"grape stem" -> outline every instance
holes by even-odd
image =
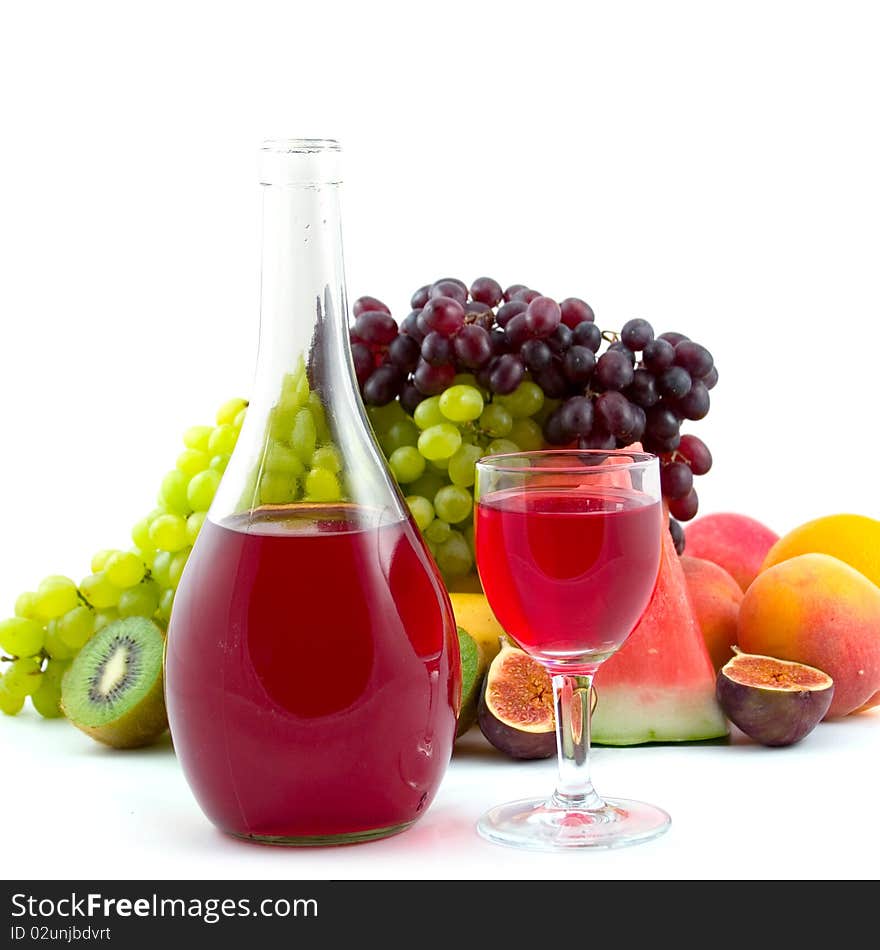
[[[616,342],[620,340],[620,335],[618,331],[602,331],[601,336],[604,341],[609,342]]]

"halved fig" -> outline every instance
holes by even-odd
[[[827,712],[833,698],[834,686],[832,678],[822,671],[804,664],[753,654],[738,653],[719,670],[716,685],[717,698],[728,718],[746,734],[763,745],[777,747],[793,744],[808,735]]]

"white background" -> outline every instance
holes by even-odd
[[[715,452],[715,470],[698,483],[704,510],[739,510],[784,531],[813,516],[845,510],[880,516],[875,476],[880,182],[878,12],[871,2],[595,3],[570,2],[316,3],[52,3],[35,0],[0,12],[0,405],[2,409],[0,614],[46,573],[85,574],[93,550],[127,543],[128,527],[151,508],[158,483],[175,458],[183,428],[209,419],[224,398],[249,392],[257,334],[259,246],[257,148],[262,137],[329,136],[342,139],[346,155],[345,232],[349,292],[378,294],[402,318],[414,287],[446,274],[526,283],[554,296],[580,295],[592,303],[602,328],[618,328],[629,316],[647,316],[658,330],[679,329],[711,347],[722,374],[709,418],[694,426]],[[25,757],[14,790],[4,781],[0,809],[65,775],[39,771],[86,754],[63,810],[65,829],[77,812],[92,830],[112,808],[116,825],[132,810],[113,796],[99,806],[100,770],[112,770],[115,789],[130,766],[58,728],[1,721],[5,765]],[[40,825],[15,873],[76,874],[55,848],[59,828]],[[836,737],[856,736],[847,765],[837,763],[851,796],[872,779],[859,764],[878,740],[875,730],[845,723]],[[682,789],[696,787],[701,752],[674,751]],[[365,873],[363,860],[323,855],[326,876]],[[736,769],[722,784],[742,809],[756,806],[761,785],[736,792]],[[202,830],[191,802],[182,797],[181,844]],[[462,858],[451,851],[423,873],[465,874]],[[635,865],[644,874],[690,874],[686,849],[680,865]],[[210,866],[222,877],[247,873],[236,852]],[[778,789],[777,810],[802,792],[793,769],[791,787]],[[162,874],[162,867],[120,862],[120,873]],[[876,873],[851,855],[840,874]],[[510,795],[520,792],[512,766],[506,776]],[[46,866],[40,835],[56,863]],[[267,873],[286,874],[276,857]],[[144,826],[133,826],[132,853]]]

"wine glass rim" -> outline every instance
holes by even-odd
[[[515,459],[524,459],[530,462],[553,458],[606,458],[629,459],[621,462],[614,468],[626,470],[645,466],[657,460],[658,455],[626,449],[543,449],[488,455],[481,457],[476,463],[478,467],[501,472],[529,473],[552,472],[558,474],[584,474],[584,465],[530,465],[527,470],[511,461]]]

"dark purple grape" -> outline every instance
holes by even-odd
[[[679,400],[688,394],[692,386],[692,379],[685,369],[679,366],[672,366],[660,373],[657,379],[657,388],[661,395],[675,400]]]
[[[381,406],[388,404],[398,395],[402,380],[402,375],[396,367],[386,364],[375,369],[363,386],[363,400],[366,405]]]
[[[470,288],[470,294],[474,301],[478,301],[490,307],[494,307],[502,300],[503,292],[499,283],[490,277],[480,277],[473,282]]]
[[[430,292],[430,299],[448,298],[454,300],[463,307],[467,300],[467,288],[459,281],[445,279],[432,284]]]
[[[503,295],[503,300],[506,302],[510,302],[514,300],[515,294],[522,290],[528,289],[525,284],[513,284],[505,289]]]
[[[712,370],[704,377],[702,381],[708,390],[712,390],[718,382],[718,372],[717,367],[713,366]]]
[[[571,440],[562,424],[562,407],[558,407],[549,414],[542,427],[543,435],[546,442],[552,445],[563,445]]]
[[[628,430],[618,435],[621,448],[636,442],[640,442],[644,434],[646,422],[646,415],[644,409],[636,404],[630,403],[630,410],[632,418],[632,424]]]
[[[550,366],[553,359],[553,352],[545,341],[534,339],[527,339],[520,349],[520,354],[528,370],[534,372],[542,370]]]
[[[680,434],[676,434],[668,438],[664,439],[653,438],[645,434],[643,441],[645,450],[658,455],[664,455],[674,452],[679,446],[681,439]]]
[[[669,529],[676,552],[680,556],[684,554],[686,544],[684,531],[678,521],[670,517],[669,522]]]
[[[584,386],[593,374],[596,364],[595,354],[591,350],[583,346],[575,345],[570,347],[564,355],[562,361],[562,370],[569,383],[580,387]]]
[[[683,461],[674,461],[661,466],[660,475],[661,489],[664,496],[669,499],[678,499],[688,495],[693,487],[693,474],[691,468]]]
[[[497,356],[486,365],[475,372],[475,377],[478,385],[484,389],[489,390],[489,380],[494,362]]]
[[[505,326],[504,331],[507,341],[512,350],[518,350],[532,335],[526,321],[526,315],[522,313],[511,318]]]
[[[670,500],[668,506],[670,514],[679,521],[688,521],[694,518],[697,513],[699,503],[696,491],[692,488],[690,492],[682,498]]]
[[[511,347],[508,339],[504,331],[495,329],[490,334],[490,339],[493,355],[502,355],[511,351]]]
[[[402,384],[399,397],[399,401],[402,408],[408,413],[412,415],[419,404],[426,398],[411,381],[406,381]]]
[[[423,308],[430,298],[431,284],[421,286],[412,296],[410,303],[412,310],[420,310]]]
[[[528,304],[533,300],[543,295],[540,292],[529,288],[524,288],[517,291],[513,299],[522,301]]]
[[[382,311],[365,311],[358,316],[354,325],[354,331],[357,337],[364,342],[374,345],[388,345],[398,334],[398,328],[396,323],[389,313]]]
[[[560,305],[562,322],[571,329],[573,329],[583,322],[593,322],[595,318],[592,308],[584,301],[579,298],[570,297],[561,301]]]
[[[493,355],[492,342],[490,335],[486,330],[479,326],[473,325],[465,325],[454,337],[452,343],[453,352],[460,365],[469,369],[478,369],[487,364]]]
[[[598,360],[594,374],[594,379],[604,388],[610,390],[621,390],[627,387],[633,380],[634,372],[632,364],[627,356],[619,350],[608,350]]]
[[[641,318],[630,319],[623,327],[620,336],[621,341],[632,351],[640,351],[644,350],[645,346],[653,340],[654,336],[653,328],[649,322]]]
[[[375,367],[375,363],[372,351],[366,344],[358,342],[352,344],[351,349],[355,372],[359,385],[362,387],[373,371]]]
[[[400,333],[410,337],[421,343],[425,335],[419,325],[419,318],[421,314],[422,310],[413,310],[405,317],[400,326]]]
[[[670,343],[674,348],[679,342],[690,339],[686,335],[673,331],[669,331],[659,335],[657,338]]]
[[[674,364],[675,357],[675,347],[665,339],[655,339],[646,345],[642,353],[642,362],[644,367],[656,375]]]
[[[432,287],[442,283],[450,283],[458,286],[467,296],[468,290],[467,285],[460,279],[452,277],[443,277],[433,282]]]
[[[679,435],[680,421],[677,415],[665,405],[659,404],[647,409],[645,433],[647,437],[658,442],[664,442]]]
[[[560,324],[561,316],[561,310],[559,304],[550,297],[535,296],[529,303],[525,315],[525,319],[532,336],[539,338],[548,338]]]
[[[683,398],[675,401],[675,411],[684,418],[693,421],[700,420],[708,414],[710,407],[710,395],[702,380],[694,380],[690,390]]]
[[[619,352],[625,355],[630,362],[630,363],[634,368],[636,361],[636,357],[634,352],[621,341],[618,340],[610,344],[607,351],[614,352]]]
[[[490,372],[489,379],[489,387],[495,394],[506,395],[514,391],[522,380],[525,374],[525,369],[520,359],[512,354],[506,354],[497,358],[497,362]]]
[[[368,296],[363,296],[356,299],[352,308],[353,315],[357,318],[363,313],[372,312],[379,312],[391,315],[391,311],[386,304],[374,297]]]
[[[602,340],[601,331],[594,323],[585,321],[578,324],[573,330],[572,337],[574,345],[580,345],[586,347],[595,353],[599,350]]]
[[[572,342],[573,334],[570,328],[560,323],[553,332],[546,340],[552,352],[557,355],[562,355],[568,350]]]
[[[617,391],[608,391],[603,393],[596,399],[595,412],[597,421],[608,431],[615,436],[627,435],[632,427],[633,421],[630,402],[623,394]]]
[[[491,313],[491,307],[479,301],[469,301],[464,304],[465,311],[467,315],[474,315],[487,313]]]
[[[434,366],[421,359],[413,375],[413,383],[424,396],[437,395],[453,384],[455,370],[451,363]]]
[[[645,369],[640,368],[634,371],[632,382],[625,392],[631,401],[640,407],[647,408],[656,404],[660,398],[656,385],[656,381],[654,375]]]
[[[456,333],[464,324],[465,314],[464,308],[458,301],[446,296],[431,297],[422,312],[422,319],[430,330],[438,332],[445,336],[449,337]]]
[[[705,474],[711,469],[713,460],[710,450],[700,438],[690,434],[682,435],[677,451],[688,463],[694,475],[700,476]]]
[[[568,390],[568,385],[564,375],[559,365],[554,361],[551,365],[543,369],[533,373],[533,378],[542,390],[547,398],[560,398],[565,395]]]
[[[683,340],[675,346],[675,363],[685,369],[694,379],[702,379],[711,371],[714,365],[714,360],[711,353],[703,346],[690,340]]]
[[[500,327],[504,327],[513,316],[523,313],[527,310],[528,305],[522,301],[514,300],[502,305],[498,310],[496,316],[496,321]]]
[[[416,320],[416,326],[423,339],[428,333],[432,332],[430,327],[428,324],[424,315],[423,309],[419,314]]]
[[[575,396],[566,400],[559,409],[561,427],[567,437],[566,441],[588,435],[593,428],[594,412],[592,401],[584,396]]]
[[[578,440],[578,448],[586,450],[611,450],[617,448],[617,441],[614,436],[606,431],[600,425],[594,425],[593,429],[589,435]]]
[[[388,350],[388,357],[391,363],[399,369],[405,375],[414,370],[418,362],[420,354],[420,344],[414,339],[406,335],[400,335],[390,343]]]
[[[447,337],[433,330],[426,336],[422,342],[420,351],[421,357],[425,362],[433,366],[439,366],[451,362],[453,354],[452,341]]]

